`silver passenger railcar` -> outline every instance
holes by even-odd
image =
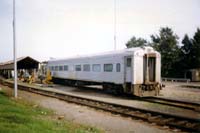
[[[88,85],[101,84],[103,87],[103,89],[107,89],[116,91],[116,92],[132,94],[138,96],[153,96],[158,95],[161,88],[161,58],[159,53],[150,47],[140,47],[136,48],[133,48],[117,51],[110,52],[88,56],[84,56],[64,59],[55,59],[49,60],[47,65],[51,72],[54,81],[61,81],[71,85],[75,85],[79,86],[84,85]]]

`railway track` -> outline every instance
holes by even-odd
[[[40,89],[36,87],[32,87],[23,85],[18,85],[19,89],[20,89],[34,93],[56,98],[70,102],[83,105],[102,110],[111,112],[116,114],[120,114],[120,115],[138,119],[141,119],[150,123],[155,123],[158,125],[163,126],[167,126],[171,128],[174,128],[179,129],[183,131],[196,132],[200,132],[200,119],[198,118],[195,119],[187,117],[176,115],[169,114],[167,113],[154,111],[145,109],[127,106],[98,100],[90,99],[84,97],[73,95],[71,95],[64,93],[53,91],[48,90]],[[9,82],[3,82],[3,84],[9,86],[9,87],[13,87],[13,83]]]
[[[200,112],[200,103],[188,101],[179,100],[170,98],[156,97],[134,97],[131,95],[132,96],[128,95],[124,95],[126,96],[117,96],[119,97],[132,100],[144,101],[145,102],[155,103],[163,105],[173,106],[174,107],[181,108],[194,111],[199,112]],[[87,88],[91,89],[92,88],[87,87],[82,88],[84,87],[81,88],[85,89],[89,89]],[[95,88],[93,88],[95,91],[95,89],[98,90]],[[100,92],[102,92],[101,90]]]
[[[190,101],[186,101],[169,98],[157,97],[134,97],[131,95],[126,95],[120,96],[122,95],[116,97],[121,97],[122,99],[126,98],[125,99],[135,100],[147,102],[160,104],[163,105],[173,106],[174,107],[181,108],[194,111],[199,112],[200,112],[200,103]],[[81,88],[86,89],[90,89],[92,88],[90,87],[82,87]],[[97,92],[98,89],[95,87],[94,87],[91,89],[96,90],[95,92]],[[103,91],[98,91],[98,93],[100,93]]]
[[[169,98],[155,97],[148,97],[146,98],[139,98],[139,100],[148,102],[161,104],[164,105],[172,106],[185,109],[192,110],[198,112],[200,112],[200,105],[199,103],[186,101],[178,100]]]

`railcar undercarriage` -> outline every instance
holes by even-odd
[[[52,78],[52,80],[54,83],[66,85],[72,86],[83,87],[90,85],[101,85],[103,90],[110,93],[110,92],[116,94],[130,94],[136,96],[142,97],[147,96],[157,96],[159,94],[161,87],[162,86],[158,83],[150,84],[135,84],[127,83],[123,85],[121,84],[116,84],[107,82],[99,83],[101,82],[88,81],[76,80],[68,79],[56,78]]]

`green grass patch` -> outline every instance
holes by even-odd
[[[34,105],[24,101],[22,99],[16,100],[8,97],[4,92],[0,91],[0,133],[95,133],[102,132],[102,131],[92,127],[80,125],[64,120],[58,120],[53,111],[40,107]]]

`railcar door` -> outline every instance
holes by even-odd
[[[132,57],[128,56],[129,57],[125,57],[125,64],[124,62],[125,74],[124,76],[125,80],[124,81],[129,83],[132,82]]]
[[[154,57],[149,57],[149,63],[148,61],[149,69],[149,81],[151,82],[155,82],[155,78],[156,70],[155,72],[156,68],[156,64],[155,66],[156,60],[156,58]]]
[[[153,55],[145,55],[144,58],[144,83],[153,82],[155,82],[156,70],[156,60],[155,55],[151,56]]]

